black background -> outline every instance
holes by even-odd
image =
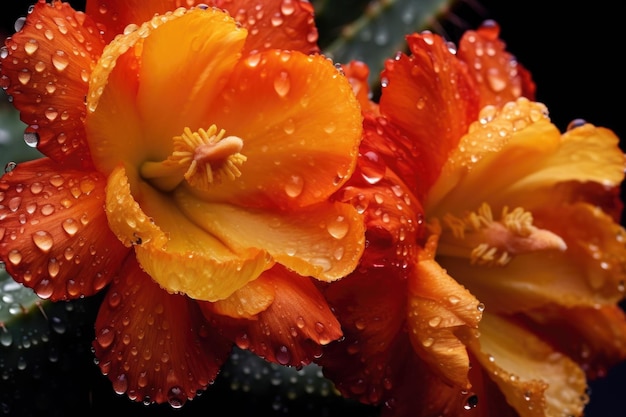
[[[580,3],[574,2],[483,0],[466,0],[453,9],[454,18],[445,19],[443,25],[451,39],[455,40],[462,29],[475,27],[484,19],[493,19],[501,25],[501,37],[507,44],[509,52],[515,55],[520,63],[530,70],[537,85],[537,100],[547,105],[553,122],[563,131],[574,118],[582,118],[596,125],[610,128],[626,141],[625,100],[625,78],[622,63],[625,47],[623,4],[619,1],[601,0]],[[587,410],[587,417],[626,417],[626,365],[619,365],[603,380],[592,382],[591,391],[592,400]],[[2,0],[0,16],[0,30],[5,33],[12,33],[15,19],[24,14],[31,1],[17,0]],[[111,390],[107,380],[95,371],[86,374],[100,379],[94,385],[96,389]],[[74,1],[73,5],[80,9],[83,3]],[[110,394],[95,393],[106,398]],[[193,402],[203,402],[201,397]]]

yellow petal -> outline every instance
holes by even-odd
[[[235,254],[217,239],[196,226],[187,219],[175,205],[170,197],[159,193],[144,183],[135,182],[139,201],[134,198],[124,168],[119,167],[114,170],[107,183],[107,215],[111,229],[125,245],[134,245],[137,258],[143,269],[166,290],[173,293],[184,293],[192,298],[210,301],[226,298],[250,281],[255,279],[272,264],[263,249],[245,248]]]
[[[261,210],[199,200],[184,190],[177,190],[175,197],[177,204],[187,217],[204,230],[216,237],[235,253],[251,248],[267,251],[276,261],[304,276],[311,276],[324,281],[330,281],[341,278],[353,271],[362,253],[364,245],[364,225],[362,217],[350,204],[324,202],[295,211]]]
[[[187,125],[195,129],[207,127],[201,118],[240,57],[247,31],[239,27],[229,15],[215,8],[204,10],[197,8],[190,10],[178,9],[170,14],[157,16],[117,37],[105,49],[92,74],[87,99],[88,114],[87,123],[89,142],[96,164],[101,171],[109,173],[121,158],[134,167],[146,160],[164,160],[172,151],[172,137],[181,133]]]
[[[546,343],[530,332],[508,320],[491,314],[484,314],[479,327],[480,337],[469,337],[467,341],[472,352],[501,390],[509,404],[514,407],[521,417],[546,417],[581,416],[587,400],[585,374],[577,364],[567,357],[555,351]]]

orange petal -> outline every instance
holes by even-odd
[[[626,359],[626,317],[623,309],[616,305],[597,307],[584,307],[565,309],[558,306],[547,306],[543,308],[525,312],[529,319],[525,322],[532,330],[559,350],[575,360],[585,371],[588,378],[604,377],[610,368]]]
[[[167,158],[172,151],[172,138],[188,127],[197,130],[214,124],[212,120],[203,118],[238,58],[247,34],[227,14],[216,9],[186,11],[179,8],[175,13],[156,17],[108,44],[93,72],[88,95],[88,106],[90,113],[86,122],[90,145],[99,168],[102,172],[110,172],[122,158],[134,167],[147,160],[158,161]],[[117,124],[110,120],[120,120],[120,113],[124,118]],[[180,114],[185,116],[172,118],[171,114]]]
[[[479,97],[473,81],[468,75],[466,66],[451,53],[446,43],[440,36],[426,33],[410,35],[407,39],[412,55],[408,57],[402,54],[397,59],[387,61],[385,68],[381,75],[383,87],[380,103],[380,112],[393,124],[399,127],[412,142],[415,163],[419,172],[426,172],[426,177],[421,181],[416,193],[418,197],[422,196],[436,178],[447,158],[448,154],[456,145],[478,113],[479,107]]]
[[[521,417],[545,417],[559,415],[581,416],[587,399],[586,390],[587,386],[584,373],[572,360],[557,352],[539,338],[522,327],[504,318],[485,313],[479,327],[480,337],[468,337],[468,343],[473,353],[502,391],[508,402],[514,407]]]
[[[205,320],[197,305],[186,297],[162,291],[131,257],[119,276],[115,278],[99,311],[95,326],[95,339],[93,346],[100,369],[112,381],[114,391],[136,401],[163,403],[169,402],[173,407],[178,408],[212,383],[231,349],[232,343],[215,333]]]
[[[421,358],[429,364],[434,372],[439,372],[446,382],[461,389],[466,389],[470,387],[468,378],[469,360],[465,346],[457,336],[456,332],[461,328],[476,328],[481,318],[481,313],[484,306],[467,290],[456,282],[435,260],[438,235],[431,235],[424,249],[420,254],[415,273],[409,277],[408,322],[409,337],[415,350]]]
[[[240,348],[249,350],[269,361],[284,365],[300,367],[313,361],[321,352],[321,346],[339,338],[342,334],[340,326],[325,300],[309,278],[301,276],[287,270],[279,265],[263,273],[255,282],[260,281],[263,287],[269,287],[274,294],[273,301],[268,308],[258,313],[254,320],[244,320],[215,315],[219,312],[215,304],[202,303],[201,307],[211,322],[219,328],[222,333],[234,340]],[[251,301],[255,302],[255,295],[250,292]]]
[[[36,2],[22,29],[6,41],[8,55],[0,62],[1,82],[13,99],[13,103],[20,112],[21,119],[30,126],[27,131],[33,138],[38,137],[38,149],[51,158],[66,165],[89,167],[91,162],[85,139],[83,121],[86,112],[84,100],[93,63],[97,61],[104,45],[94,22],[82,12],[75,12],[68,3],[55,2]]]
[[[217,238],[233,252],[238,253],[251,249],[262,250],[270,254],[275,261],[304,276],[310,275],[320,280],[329,281],[341,278],[353,271],[362,253],[364,245],[364,229],[362,217],[351,205],[340,203],[321,203],[295,211],[260,210],[227,204],[205,202],[196,198],[185,191],[180,191],[175,194],[177,204],[187,217],[195,224]]]
[[[465,31],[459,43],[457,57],[467,63],[471,74],[479,88],[481,97],[480,108],[489,105],[500,106],[509,101],[513,101],[522,96],[534,100],[535,85],[530,78],[529,74],[514,57],[505,50],[505,43],[499,39],[500,29],[499,25],[493,21],[487,21],[476,31]]]
[[[262,278],[270,273],[266,271],[258,278],[248,283],[244,286],[236,291],[230,296],[223,300],[218,300],[210,304],[210,309],[217,314],[234,318],[255,319],[256,315],[265,310],[272,304],[275,298],[275,291],[271,281],[267,279]]]
[[[370,70],[364,62],[354,60],[350,62],[342,65],[342,70],[352,86],[355,95],[361,107],[362,111],[379,115],[378,103],[371,100],[372,93],[369,86],[369,78]]]
[[[213,301],[226,298],[248,282],[258,277],[271,263],[262,249],[243,249],[237,253],[233,252],[217,239],[189,221],[172,200],[170,195],[161,194],[144,183],[140,183],[137,193],[141,198],[139,202],[134,199],[123,168],[119,167],[109,177],[106,190],[107,196],[107,215],[112,229],[126,245],[134,242],[136,255],[143,269],[168,292],[182,292],[195,299]]]
[[[215,0],[209,4],[227,10],[241,25],[249,30],[249,35],[244,49],[244,53],[256,52],[272,48],[298,51],[308,54],[320,52],[317,45],[318,33],[314,19],[314,11],[313,6],[309,1],[291,0],[265,0],[261,1],[237,0]]]
[[[14,170],[3,175],[0,184],[0,257],[5,264],[7,270],[15,280],[33,289],[40,297],[53,300],[68,299],[92,295],[104,288],[118,269],[128,252],[110,231],[103,211],[105,179],[99,174],[63,169],[47,158],[19,164]]]
[[[281,51],[269,51],[249,56],[237,64],[220,97],[206,113],[205,120],[225,130],[227,135],[234,135],[243,139],[244,143],[242,152],[248,159],[240,168],[242,174],[234,184],[226,183],[211,190],[207,198],[251,206],[299,207],[322,201],[339,188],[353,172],[362,130],[362,119],[359,106],[349,83],[326,58],[319,56],[307,56],[299,52]]]

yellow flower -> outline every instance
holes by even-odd
[[[480,415],[581,416],[587,400],[586,379],[602,375],[608,367],[626,358],[626,318],[617,303],[624,297],[626,233],[618,223],[622,207],[618,189],[624,177],[625,158],[612,131],[578,120],[563,134],[550,122],[545,105],[533,101],[535,87],[525,69],[505,52],[496,23],[488,22],[477,31],[467,31],[456,50],[440,37],[427,32],[407,37],[411,54],[388,61],[381,77],[383,89],[379,105],[361,103],[365,111],[364,134],[356,173],[337,196],[365,212],[368,244],[359,267],[349,277],[327,287],[325,294],[341,321],[345,337],[327,347],[319,362],[343,394],[371,404],[382,404],[384,416],[464,416],[471,410]],[[362,67],[347,66],[346,72],[356,86],[364,79]]]
[[[234,343],[272,361],[297,366],[310,362],[321,345],[342,336],[336,319],[309,279],[333,281],[352,271],[364,249],[362,216],[351,205],[328,200],[353,172],[362,129],[360,109],[348,82],[327,59],[317,53],[311,4],[293,1],[280,30],[272,30],[271,17],[284,12],[279,1],[264,2],[265,18],[245,19],[247,11],[262,16],[255,5],[233,2],[175,8],[177,1],[148,2],[88,1],[87,13],[77,12],[66,3],[39,1],[28,16],[23,28],[5,42],[0,69],[4,85],[45,158],[21,164],[0,179],[0,257],[13,277],[47,299],[58,300],[87,296],[109,287],[96,322],[95,353],[103,372],[112,380],[115,390],[139,401],[169,402],[178,406],[211,383]]]

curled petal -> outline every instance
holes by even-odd
[[[89,173],[62,168],[47,158],[19,164],[12,172],[4,174],[0,182],[0,256],[8,271],[15,280],[33,289],[40,297],[53,300],[69,299],[92,295],[106,286],[128,252],[110,231],[103,211],[105,179],[99,173]]]
[[[513,101],[522,96],[533,101],[536,87],[527,70],[521,66],[513,56],[505,50],[505,43],[499,39],[500,28],[498,24],[492,21],[488,21],[475,31],[466,31],[460,41],[457,56],[468,64],[468,68],[480,91],[481,101],[480,107],[488,105],[501,106],[509,101]]]
[[[468,378],[469,360],[465,346],[455,333],[461,328],[477,328],[483,307],[471,293],[455,281],[435,260],[435,256],[438,236],[434,234],[428,240],[424,249],[420,254],[415,273],[409,278],[408,315],[409,336],[414,348],[423,360],[429,364],[434,372],[440,372],[442,377],[448,384],[463,389],[471,387]]]
[[[523,327],[502,317],[489,314],[484,314],[479,327],[480,337],[468,336],[467,341],[469,348],[502,391],[508,402],[523,417],[544,417],[562,415],[580,416],[588,399],[586,392],[587,387],[584,372],[570,359],[554,350],[547,344]]]
[[[117,394],[126,394],[131,400],[168,403],[177,408],[212,383],[231,350],[233,344],[212,331],[197,305],[185,296],[171,294],[161,289],[139,266],[133,258],[129,258],[119,276],[115,278],[100,309],[96,320],[93,346],[101,371],[108,376]]]
[[[354,60],[346,64],[342,65],[342,70],[352,86],[354,93],[358,100],[362,110],[362,112],[367,113],[379,114],[378,103],[372,101],[371,96],[372,92],[370,91],[369,82],[370,69],[368,67],[364,62]]]
[[[224,300],[218,300],[210,304],[207,308],[220,315],[235,318],[255,319],[256,315],[265,310],[275,301],[275,290],[271,280],[262,278],[270,273],[266,272],[257,279],[248,283]]]
[[[92,162],[85,141],[85,130],[82,122],[86,113],[84,100],[92,67],[102,51],[104,44],[92,19],[83,13],[73,10],[69,3],[55,2],[36,2],[22,29],[6,41],[8,56],[0,62],[3,83],[9,82],[7,92],[13,99],[13,103],[20,112],[21,120],[28,124],[27,134],[36,138],[39,150],[54,160],[67,166],[90,167]]]
[[[247,248],[235,253],[214,237],[208,234],[189,221],[172,201],[170,196],[161,194],[143,183],[136,194],[142,197],[141,203],[134,200],[123,167],[118,167],[110,176],[107,186],[107,215],[112,229],[125,244],[134,244],[136,255],[142,267],[165,289],[170,292],[182,292],[196,299],[213,301],[227,297],[260,274],[271,263],[263,250]]]
[[[285,212],[270,210],[253,210],[227,204],[209,203],[197,200],[187,192],[177,192],[175,196],[178,205],[189,219],[222,242],[235,253],[254,248],[265,251],[271,255],[274,260],[304,276],[310,275],[325,282],[341,278],[353,271],[362,253],[364,244],[364,229],[362,217],[353,207],[342,203],[321,203],[293,212]]]
[[[273,300],[267,308],[260,312],[251,320],[247,320],[218,315],[221,309],[219,305],[207,303],[201,303],[204,312],[211,322],[220,329],[220,332],[235,341],[240,348],[249,350],[269,361],[283,365],[300,366],[310,363],[321,354],[321,347],[342,336],[340,325],[320,293],[309,278],[298,275],[277,264],[271,269],[263,273],[256,281],[260,281],[256,288],[262,286],[273,292]],[[250,302],[255,303],[256,294],[249,292]]]

